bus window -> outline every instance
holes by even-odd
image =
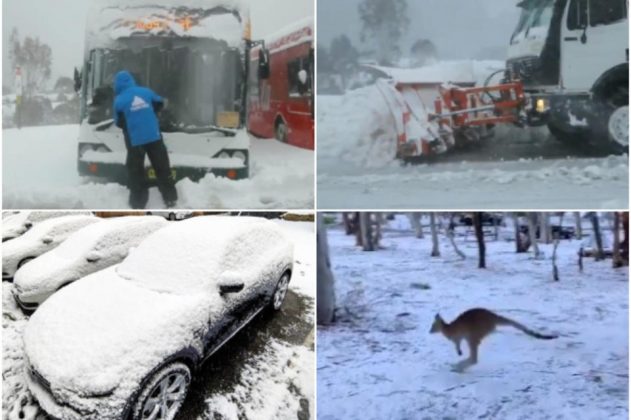
[[[590,0],[589,10],[590,14],[590,26],[607,25],[625,19],[627,16],[626,0]]]
[[[311,77],[310,72],[309,57],[301,57],[288,63],[289,94],[290,97],[296,97],[309,96],[311,93]]]
[[[249,64],[250,68],[249,69],[249,95],[252,97],[259,97],[259,89],[258,66],[258,60],[251,60]]]

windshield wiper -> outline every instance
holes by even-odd
[[[219,132],[226,135],[226,136],[233,137],[237,134],[237,130],[211,125],[209,126],[203,126],[183,127],[171,128],[162,130],[165,132],[183,132],[189,134],[198,134],[212,132]]]

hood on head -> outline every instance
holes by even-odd
[[[121,71],[116,74],[114,84],[114,90],[116,95],[131,87],[136,86],[136,82],[133,77],[131,73],[127,71]]]

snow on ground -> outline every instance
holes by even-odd
[[[119,184],[85,183],[78,174],[76,161],[78,125],[67,125],[3,130],[3,208],[99,208],[103,209],[128,208],[128,190]],[[197,184],[185,178],[176,185],[179,195],[178,208],[201,208],[208,209],[231,208],[292,209],[313,208],[313,151],[292,147],[273,140],[251,138],[251,179],[232,181],[209,174]],[[163,208],[164,204],[157,188],[151,188],[148,208]]]
[[[314,384],[315,366],[314,341],[315,255],[315,226],[313,222],[292,222],[275,220],[294,243],[294,271],[290,285],[290,291],[299,295],[298,303],[290,295],[281,312],[273,322],[262,321],[262,326],[272,330],[259,339],[244,338],[245,343],[254,344],[252,349],[245,349],[246,359],[239,375],[238,383],[228,391],[208,395],[206,405],[208,413],[215,413],[226,419],[295,418],[297,412],[300,420],[315,418],[315,395]],[[3,347],[2,352],[3,394],[2,407],[5,420],[37,419],[42,413],[27,388],[23,376],[24,363],[22,334],[28,320],[21,312],[13,299],[13,283],[3,282],[2,289],[2,337]],[[201,382],[213,380],[230,384],[230,380],[209,375],[200,379]]]
[[[449,208],[456,209],[479,208],[560,208],[569,209],[592,208],[626,208],[628,201],[628,156],[612,156],[601,158],[566,157],[570,153],[545,160],[535,153],[541,148],[535,142],[530,150],[520,137],[530,137],[530,131],[500,130],[496,133],[502,149],[519,138],[519,146],[529,158],[491,161],[466,161],[404,167],[394,159],[396,149],[393,123],[376,88],[370,86],[339,96],[318,95],[318,208],[329,209],[358,208]],[[560,147],[551,138],[540,153],[545,158],[546,149]]]
[[[391,229],[385,232],[384,249],[371,253],[363,252],[354,246],[354,240],[337,227],[329,230],[329,245],[336,282],[338,323],[332,326],[317,329],[318,419],[346,419],[613,419],[628,419],[628,268],[613,270],[610,259],[599,263],[585,259],[584,273],[578,273],[576,253],[581,241],[562,241],[557,251],[561,282],[552,282],[551,245],[542,245],[547,259],[534,261],[529,254],[514,254],[514,243],[487,240],[487,270],[477,269],[477,247],[473,231],[464,236],[462,226],[457,242],[468,258],[462,262],[457,256],[444,235],[440,236],[442,257],[430,258],[431,238],[417,239],[406,229]],[[437,311],[448,321],[471,307],[486,307],[535,329],[560,334],[557,340],[537,340],[507,326],[487,338],[480,347],[479,363],[462,374],[451,372],[451,365],[460,359],[451,343],[441,335],[429,335],[429,329]],[[464,357],[468,357],[468,347],[463,343]]]

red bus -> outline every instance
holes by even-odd
[[[314,113],[313,78],[314,70],[313,37],[313,19],[309,18],[297,22],[265,40],[265,54],[261,54],[260,47],[252,49],[250,59],[248,113],[248,130],[254,135],[264,138],[274,138],[292,145],[314,150]],[[269,58],[269,74],[262,75],[258,70],[259,59]]]

